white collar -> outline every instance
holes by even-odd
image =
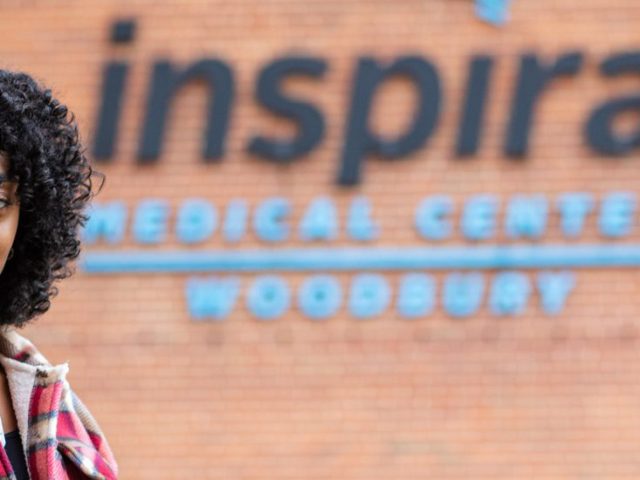
[[[16,416],[17,426],[20,433],[24,451],[27,452],[27,444],[29,409],[30,398],[37,376],[41,383],[49,384],[61,380],[65,381],[69,370],[68,362],[52,365],[30,340],[20,334],[12,327],[2,327],[0,331],[0,362],[7,377],[13,409]]]

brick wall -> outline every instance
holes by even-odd
[[[370,247],[433,245],[418,236],[412,222],[416,205],[428,194],[448,194],[456,202],[455,233],[445,245],[471,245],[458,232],[460,207],[472,194],[491,193],[506,201],[514,193],[541,193],[551,198],[574,189],[592,192],[598,199],[611,191],[635,191],[640,177],[636,154],[613,160],[595,154],[584,142],[581,128],[592,109],[605,99],[638,89],[633,74],[605,80],[598,72],[598,64],[611,53],[637,48],[638,2],[594,0],[513,0],[508,24],[500,29],[477,20],[471,0],[201,1],[28,1],[2,2],[0,53],[4,67],[27,70],[52,87],[76,114],[88,146],[95,130],[103,65],[118,58],[131,66],[114,162],[96,165],[108,178],[96,202],[124,201],[131,213],[140,200],[156,196],[170,201],[172,217],[185,197],[205,197],[220,208],[233,198],[242,197],[253,207],[267,197],[282,196],[292,200],[292,222],[295,226],[312,198],[327,194],[337,202],[341,224],[340,237],[328,246],[354,246],[344,234],[345,207],[356,194],[369,197],[382,234]],[[522,315],[498,317],[484,304],[469,318],[451,318],[438,302],[433,314],[413,320],[402,318],[392,307],[369,321],[354,319],[344,306],[326,321],[311,321],[294,308],[274,321],[258,321],[243,300],[256,272],[241,273],[241,299],[225,321],[195,321],[188,316],[184,282],[196,274],[153,273],[97,275],[81,271],[63,283],[50,311],[24,330],[52,361],[70,361],[70,381],[103,426],[118,459],[123,479],[222,478],[226,479],[633,478],[640,476],[639,352],[637,287],[640,274],[636,268],[587,268],[576,271],[576,285],[560,315],[545,315],[535,291]],[[437,66],[443,85],[443,110],[437,129],[424,147],[395,163],[368,158],[359,187],[341,188],[334,183],[348,115],[353,73],[359,56],[372,55],[384,61],[407,53],[425,56]],[[203,164],[200,152],[205,110],[204,91],[196,82],[182,89],[170,115],[162,156],[157,164],[140,166],[134,161],[152,65],[161,56],[183,66],[204,55],[224,59],[234,71],[236,91],[224,160],[217,164]],[[323,57],[329,66],[322,80],[290,79],[286,89],[318,104],[327,122],[324,141],[305,158],[289,166],[274,165],[245,152],[248,139],[257,132],[285,138],[296,130],[257,104],[253,98],[257,73],[270,60],[293,53]],[[521,52],[533,51],[548,60],[574,48],[585,52],[584,65],[578,75],[553,82],[537,107],[527,160],[514,163],[501,152]],[[479,152],[460,162],[454,150],[470,55],[490,53],[496,60]],[[404,79],[393,79],[380,90],[372,115],[372,127],[391,136],[405,128],[416,95]],[[238,244],[228,245],[217,235],[197,246],[181,246],[173,232],[161,245],[140,247],[128,229],[124,243],[86,245],[84,250],[271,249],[252,232]],[[617,241],[600,239],[594,214],[589,216],[580,239],[563,240],[557,215],[552,215],[542,242],[635,244],[638,230]],[[137,18],[136,38],[130,45],[114,46],[108,42],[110,24],[117,17]],[[284,273],[280,275],[294,290],[310,273]],[[346,292],[357,270],[334,274]],[[403,272],[383,273],[395,292]],[[482,243],[511,243],[501,230],[497,238]],[[449,271],[434,271],[439,289]],[[634,118],[622,118],[620,127],[632,129]],[[276,248],[306,246],[291,239]],[[524,271],[533,280],[536,269]]]

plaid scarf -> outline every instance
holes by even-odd
[[[87,408],[71,388],[66,378],[69,368],[68,362],[53,366],[30,341],[18,333],[14,327],[0,328],[0,363],[6,374],[13,406],[31,480],[76,480],[89,479],[118,480],[118,466],[111,449],[100,427]],[[15,475],[5,450],[0,442],[0,480],[16,480]]]

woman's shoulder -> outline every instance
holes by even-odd
[[[34,463],[38,465],[39,459],[56,458],[63,464],[62,455],[84,474],[85,478],[109,480],[117,480],[118,466],[111,448],[101,427],[93,415],[71,386],[67,378],[69,367],[68,362],[52,365],[33,342],[14,329],[0,329],[0,360],[7,376],[20,432],[24,439],[25,446]],[[57,450],[60,455],[44,455],[36,444]],[[49,469],[50,465],[43,464],[40,468]],[[65,468],[59,465],[55,468]]]

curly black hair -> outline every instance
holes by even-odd
[[[20,217],[13,245],[14,251],[7,261],[0,277],[0,325],[10,325],[21,328],[26,322],[50,309],[50,299],[58,294],[58,288],[52,284],[75,273],[75,268],[70,262],[80,254],[80,229],[89,220],[84,208],[94,195],[91,177],[96,174],[102,178],[101,191],[105,176],[90,165],[80,138],[74,114],[63,104],[53,97],[51,90],[41,85],[29,74],[0,69],[0,152],[7,156],[8,163],[7,180],[17,182],[16,191],[20,210]]]

